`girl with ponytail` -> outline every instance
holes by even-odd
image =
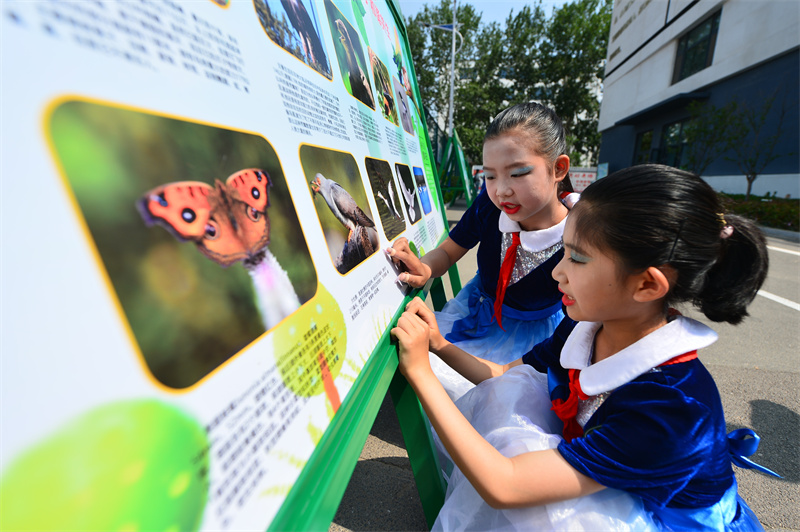
[[[682,316],[673,307],[691,303],[714,322],[740,323],[766,276],[768,263],[765,239],[752,221],[725,213],[715,191],[697,175],[662,165],[641,165],[619,171],[590,185],[572,210],[563,232],[564,257],[553,271],[569,317],[579,322],[574,330],[556,334],[518,360],[502,366],[470,356],[443,339],[425,303],[412,301],[393,332],[400,344],[400,367],[419,397],[443,447],[444,456],[453,462],[446,502],[433,529],[547,529],[762,530],[759,520],[738,494],[732,464],[775,474],[746,459],[756,449],[742,450],[758,438],[746,428],[728,435],[720,397],[713,379],[698,358],[698,350],[716,341],[716,332],[696,321]],[[428,349],[478,385],[453,405],[429,368]],[[545,406],[551,402],[558,429]],[[549,387],[539,379],[540,372],[548,373]]]

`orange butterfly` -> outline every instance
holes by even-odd
[[[216,180],[214,186],[202,182],[188,181],[169,183],[147,192],[138,202],[139,209],[147,224],[160,223],[182,241],[192,240],[207,257],[226,267],[237,261],[244,260],[246,266],[253,266],[263,259],[263,251],[269,242],[270,226],[268,215],[270,178],[263,170],[252,168],[239,171],[228,177],[225,183]]]

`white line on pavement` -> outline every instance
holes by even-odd
[[[773,246],[768,246],[766,247],[770,250],[777,251],[789,254],[800,256],[800,252],[783,248],[781,248]]]
[[[800,304],[787,299],[762,290],[758,290],[757,294],[793,309],[799,311],[800,311]]]

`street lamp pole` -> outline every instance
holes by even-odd
[[[455,77],[455,57],[463,44],[463,37],[458,30],[457,15],[456,6],[457,0],[453,0],[453,21],[452,25],[448,24],[439,24],[421,23],[425,27],[447,31],[451,31],[453,35],[452,40],[451,56],[450,75],[450,90],[448,111],[447,132],[449,137],[453,137],[454,125],[454,99]],[[456,47],[456,35],[460,40],[458,50]]]
[[[450,85],[448,120],[448,134],[452,139],[454,130],[454,95],[455,73],[456,38],[457,28],[457,19],[456,4],[457,0],[453,0],[453,18],[452,37],[451,60]]]

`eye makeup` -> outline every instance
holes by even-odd
[[[518,177],[526,174],[533,170],[533,166],[526,166],[511,171],[510,173],[511,177]]]

